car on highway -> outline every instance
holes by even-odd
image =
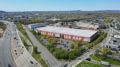
[[[8,66],[8,67],[12,67],[9,63]]]
[[[34,64],[33,61],[30,61],[31,64]]]
[[[14,50],[15,52],[17,51],[15,50]]]
[[[67,67],[68,65],[69,64],[65,64],[64,67]]]
[[[117,42],[117,40],[113,40],[113,42]]]
[[[13,38],[16,39],[16,37]]]
[[[15,53],[16,55],[18,54],[16,53]]]

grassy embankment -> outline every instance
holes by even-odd
[[[105,66],[97,64],[93,64],[88,62],[84,62],[84,61],[80,63],[75,67],[105,67]]]
[[[23,43],[26,48],[27,49],[28,49],[28,45],[29,46],[26,41],[27,38],[30,42],[30,40],[26,32],[21,23],[17,23],[16,25],[19,30],[25,37],[21,37],[21,39]],[[37,51],[37,47],[35,46],[33,46],[33,51],[32,55],[34,58],[35,59],[44,67],[48,67],[46,63],[44,61],[40,55],[41,54]]]

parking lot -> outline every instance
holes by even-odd
[[[59,39],[57,43],[57,46],[55,47],[60,48],[67,50],[71,50],[71,46],[73,42],[69,40],[61,39]]]
[[[109,42],[106,46],[107,48],[111,48],[113,50],[119,50],[120,48],[120,36],[119,38],[120,34],[115,32],[114,32],[111,37],[110,41]]]
[[[60,39],[61,38],[57,39],[57,41],[55,45],[56,45],[56,48],[59,48],[67,50],[71,50],[71,46],[73,43],[74,42],[70,40]],[[47,41],[48,40],[42,37],[40,39],[41,43],[42,41],[45,45],[48,44],[50,43]]]

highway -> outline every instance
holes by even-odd
[[[16,67],[16,65],[13,59],[11,51],[11,47],[10,42],[11,44],[11,38],[10,40],[11,36],[10,32],[9,29],[10,31],[10,26],[8,24],[6,31],[4,32],[3,37],[1,41],[0,48],[0,67],[11,67],[9,66],[14,67]]]
[[[12,31],[12,50],[15,62],[16,62],[17,67],[42,67],[42,65],[37,62],[31,55],[27,50],[23,44],[20,37],[18,33],[18,31],[14,23],[12,25],[11,23]]]
[[[20,37],[18,33],[18,31],[15,24],[13,22],[3,21],[4,23],[8,23],[7,28],[3,35],[3,37],[4,38],[0,39],[0,67],[42,67],[42,65],[37,62],[26,49],[22,42]]]
[[[63,67],[62,63],[55,58],[48,50],[48,49],[41,44],[35,37],[28,29],[28,28],[24,26],[24,28],[26,31],[29,37],[33,44],[34,45],[38,47],[38,50],[42,53],[40,54],[43,59],[47,64],[49,67]]]

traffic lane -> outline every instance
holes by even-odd
[[[0,67],[5,67],[4,64],[3,50],[2,43],[0,43]]]
[[[30,38],[33,44],[38,47],[38,50],[42,52],[41,55],[44,60],[48,65],[56,67],[56,66],[60,64],[60,62],[58,62],[56,58],[46,49],[48,48],[46,48],[40,44],[38,40],[36,39],[32,33],[30,33],[27,35],[31,37]]]
[[[34,45],[38,47],[38,50],[42,52],[41,55],[43,59],[44,57],[44,61],[49,65],[51,66],[49,67],[53,67],[54,65],[54,67],[60,63],[53,57],[55,56],[52,56],[48,50],[46,49],[48,48],[46,48],[40,44],[36,38],[31,34],[30,37],[31,40]]]
[[[4,42],[2,42],[6,39],[7,35],[7,32],[8,26],[3,35],[3,39],[1,40],[0,47],[0,67],[5,67],[5,62],[4,57],[5,59],[4,54],[3,50],[4,52],[3,48]]]
[[[12,52],[11,51],[12,48],[11,48],[11,32],[12,30],[10,31],[10,30],[8,30],[8,35],[7,36],[9,37],[7,39],[8,39],[8,42],[5,41],[6,42],[6,45],[4,45],[4,51],[6,51],[6,54],[5,55],[9,56],[7,58],[10,60],[8,61],[10,64],[8,64],[8,66],[16,67],[16,65],[12,55]],[[11,28],[8,28],[8,29],[11,29]],[[5,49],[5,48],[7,48]],[[6,50],[7,49],[7,50]]]
[[[7,44],[9,44],[9,38],[5,37],[7,38],[3,41],[2,49],[3,47],[2,51],[3,49],[3,53],[4,63],[5,67],[8,67],[9,63],[12,67],[13,66],[10,59],[9,60],[9,56],[10,52],[9,54],[9,49]]]
[[[20,55],[19,55],[18,59],[19,59],[20,63],[22,63],[23,64],[23,67],[31,67],[32,66],[32,67],[43,67],[40,64],[38,64],[38,62],[27,51],[23,44],[22,44],[22,41],[20,39],[19,35],[17,31],[12,32],[16,35],[13,37],[14,43],[16,43],[15,47],[16,46],[16,51],[17,49],[22,48],[20,50],[17,50],[20,51],[20,53],[19,53]],[[24,51],[21,53],[21,51]],[[15,39],[14,38],[15,37]],[[33,62],[31,63],[31,62]],[[23,48],[24,47],[24,48]],[[33,63],[33,64],[32,63]]]
[[[2,53],[1,51],[2,55],[1,57],[4,58],[2,60],[4,67],[6,67],[10,66],[15,67],[14,62],[12,58],[12,56],[10,50],[10,37],[9,36],[5,36],[2,43],[1,49]]]
[[[8,66],[16,67],[14,64],[14,60],[11,58],[13,58],[10,51],[11,51],[10,44],[11,46],[10,41],[10,25],[7,25],[7,27],[4,33],[3,34],[3,39],[0,46],[0,67],[10,67]]]

